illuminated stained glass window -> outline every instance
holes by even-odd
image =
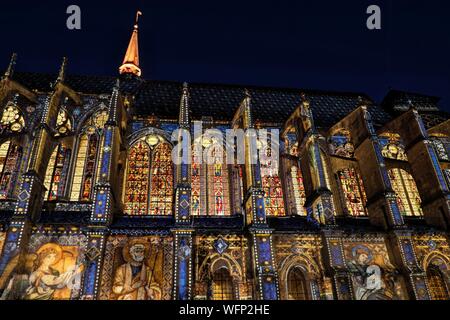
[[[154,150],[153,154],[151,172],[151,183],[150,206],[150,214],[155,215],[172,215],[173,181],[173,169],[171,155],[171,147],[166,143],[159,143]]]
[[[279,163],[273,163],[271,157],[271,153],[272,151],[270,146],[264,146],[264,150],[266,153],[266,158],[261,160],[261,172],[262,184],[265,195],[265,206],[266,214],[272,216],[285,216],[285,211],[282,185],[279,173]]]
[[[420,196],[415,182],[413,178],[409,173],[402,169],[395,168],[388,171],[392,186],[397,195],[397,201],[400,212],[404,215],[409,216],[422,216],[421,201]]]
[[[192,202],[191,215],[204,215],[219,216],[230,215],[230,202],[229,171],[228,166],[225,162],[225,156],[223,148],[219,147],[215,144],[205,144],[204,149],[209,148],[207,153],[211,158],[210,163],[205,159],[200,160],[195,147],[192,152],[193,159],[191,167],[191,185],[192,189],[191,194]]]
[[[346,210],[348,215],[355,216],[362,216],[366,215],[365,207],[364,206],[366,202],[366,197],[361,177],[357,171],[353,168],[347,168],[336,172],[341,186]]]
[[[227,269],[223,268],[218,269],[213,275],[213,300],[234,300],[233,287],[233,283],[232,278],[229,273]]]
[[[449,300],[450,296],[444,279],[442,274],[438,267],[434,266],[427,267],[426,273],[428,282],[428,286],[430,290],[431,298],[433,300]]]
[[[67,176],[67,172],[69,164],[70,156],[70,150],[60,144],[54,150],[50,158],[49,164],[48,164],[44,181],[44,185],[48,191],[47,192],[46,199],[50,201],[52,200],[56,200],[64,195],[65,189],[65,184]]]
[[[293,198],[295,203],[296,214],[299,215],[306,215],[306,211],[304,207],[304,206],[306,199],[305,191],[303,181],[303,177],[298,167],[294,165],[294,166],[291,167],[291,178]]]
[[[12,102],[8,102],[4,110],[1,118],[0,123],[2,129],[6,129],[12,132],[21,132],[25,126],[25,123],[24,118],[19,108]]]
[[[202,168],[202,164],[197,159],[198,155],[196,154],[196,150],[197,149],[193,148],[192,157],[193,155],[193,160],[191,166],[191,189],[192,187],[191,196],[191,215],[205,215],[206,210],[206,206],[204,202],[204,197],[200,195],[204,195],[206,193],[204,180],[205,176],[201,174],[205,171]]]
[[[345,130],[341,130],[337,132],[332,136],[331,136],[329,144],[330,154],[342,157],[348,158],[352,158],[354,155],[354,147],[352,143],[350,141],[350,135],[349,131]]]
[[[102,130],[108,118],[108,113],[106,109],[98,111],[86,122],[79,139],[78,151],[75,166],[70,199],[73,201],[88,201],[92,199],[92,193],[95,182],[99,180],[97,174],[101,159],[101,149],[100,147],[104,137],[102,134]]]
[[[308,297],[306,284],[306,280],[302,271],[300,268],[294,267],[289,271],[288,278],[288,300],[308,300]]]
[[[143,138],[135,143],[129,150],[126,174],[125,179],[126,179],[124,193],[124,213],[131,215],[172,215],[173,187],[173,167],[171,157],[171,147],[166,143],[160,137],[151,135]]]
[[[6,199],[12,197],[15,189],[19,170],[20,163],[22,158],[22,147],[10,142],[11,141],[7,141],[0,145],[0,199]]]
[[[397,160],[406,161],[408,160],[406,154],[404,145],[399,135],[391,133],[387,133],[380,135],[379,139],[382,149],[382,155],[386,158]]]
[[[242,211],[243,200],[244,198],[243,175],[242,166],[235,166],[233,169],[233,182],[234,200],[235,204],[234,204],[236,212],[241,213]]]

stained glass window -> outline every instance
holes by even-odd
[[[171,157],[171,147],[159,137],[155,136],[147,136],[136,142],[129,150],[124,195],[124,213],[131,215],[172,215],[173,190],[173,167]]]
[[[361,177],[357,171],[353,168],[345,168],[345,169],[338,171],[337,174],[342,190],[345,206],[348,215],[355,216],[362,216],[366,215],[366,211],[364,206],[366,201],[366,197]]]
[[[342,157],[348,158],[352,158],[354,155],[354,147],[350,140],[350,133],[346,130],[341,130],[337,132],[332,136],[331,136],[329,144],[330,154]]]
[[[1,127],[8,130],[12,132],[21,132],[25,126],[25,123],[24,118],[20,110],[19,109],[13,102],[9,102],[6,106],[3,112],[0,122]]]
[[[306,285],[306,280],[302,271],[300,268],[294,267],[289,271],[288,278],[288,300],[308,300],[308,297]]]
[[[0,145],[0,199],[6,199],[12,197],[15,189],[19,170],[20,163],[22,158],[22,147],[10,142],[11,141],[7,141]]]
[[[243,212],[242,211],[243,199],[244,199],[243,174],[242,166],[238,165],[240,166],[235,166],[233,169],[233,187],[234,193],[235,211],[239,213]]]
[[[272,216],[285,216],[285,211],[282,185],[278,170],[279,166],[278,163],[273,163],[271,157],[271,147],[266,145],[262,148],[266,154],[266,159],[262,160],[260,165],[261,171],[262,184],[265,196],[265,206],[266,214]]]
[[[388,171],[392,186],[397,196],[397,201],[400,212],[404,215],[409,216],[422,216],[421,201],[420,196],[415,182],[413,178],[409,173],[402,169],[397,168],[393,168]]]
[[[191,189],[192,187],[191,196],[191,215],[206,215],[206,206],[204,203],[204,197],[202,197],[206,192],[205,188],[204,177],[202,168],[202,164],[197,159],[198,156],[194,147],[192,154],[193,160],[191,166]]]
[[[303,181],[303,177],[298,167],[294,165],[294,166],[291,167],[291,178],[293,198],[295,203],[296,214],[299,215],[306,215],[306,211],[304,207],[304,206],[306,199],[305,191]]]
[[[387,133],[380,136],[379,140],[382,148],[382,155],[386,158],[397,160],[406,161],[408,160],[406,154],[404,145],[399,135],[397,134]]]
[[[150,206],[150,214],[155,215],[172,215],[173,181],[173,171],[170,146],[166,143],[159,143],[157,147],[154,149],[153,154],[151,172],[151,183]]]
[[[450,296],[443,276],[438,267],[434,266],[427,267],[426,273],[432,301],[433,300],[449,300]]]
[[[229,273],[227,269],[223,268],[218,269],[213,275],[213,300],[232,300],[234,299],[232,278]]]
[[[52,200],[56,200],[64,195],[66,178],[67,178],[67,173],[70,157],[70,150],[60,144],[56,147],[51,155],[49,163],[47,167],[46,173],[44,181],[44,186],[46,187],[47,191],[46,199],[50,201]]]
[[[77,157],[75,164],[75,170],[72,182],[71,199],[73,201],[88,201],[92,199],[92,193],[95,182],[99,180],[97,174],[101,159],[101,149],[100,147],[103,140],[102,130],[108,118],[108,114],[107,110],[99,110],[86,122],[79,139],[79,143]]]
[[[230,215],[230,202],[229,171],[228,166],[225,162],[225,156],[223,148],[214,144],[209,144],[205,147],[206,153],[211,157],[209,165],[207,159],[200,161],[196,148],[193,148],[192,154],[193,158],[191,169],[192,205],[191,212],[192,215],[212,215],[219,216]]]

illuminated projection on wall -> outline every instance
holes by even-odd
[[[116,235],[118,236],[110,236],[107,240],[104,265],[102,273],[100,298],[114,300],[170,300],[172,289],[173,238],[170,236],[165,237],[155,236],[131,237]]]
[[[9,263],[5,272],[0,279],[0,285],[3,290],[2,299],[45,300],[58,300],[77,299],[80,295],[81,280],[84,269],[84,263],[87,240],[85,236],[71,233],[55,234],[40,232],[36,232],[30,238],[26,254],[23,261],[19,261],[19,256],[15,256]]]
[[[194,291],[195,299],[208,300],[222,300],[247,299],[252,296],[252,282],[248,275],[247,265],[250,260],[250,254],[247,243],[247,239],[240,236],[228,235],[226,236],[202,236],[196,237],[196,246],[198,249],[196,252],[196,261],[198,261],[195,272]]]
[[[405,291],[404,280],[392,264],[389,258],[386,246],[383,237],[379,239],[365,240],[344,240],[344,254],[346,259],[346,263],[352,275],[353,290],[356,300],[402,300],[407,298]]]

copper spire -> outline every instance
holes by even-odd
[[[139,61],[138,38],[138,21],[139,17],[143,13],[137,10],[135,23],[134,28],[127,50],[122,64],[119,68],[119,74],[133,74],[137,76],[141,76],[141,70],[139,66]]]

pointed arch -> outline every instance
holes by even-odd
[[[173,212],[173,181],[174,177],[173,170],[173,164],[171,156],[172,146],[161,136],[152,133],[151,135],[143,136],[134,142],[129,149],[127,159],[127,166],[125,172],[125,179],[123,196],[124,208],[124,213],[128,215],[171,215]]]
[[[272,163],[272,148],[279,148],[278,143],[270,141],[270,136],[266,142],[262,142],[262,146],[260,151],[261,155],[260,165],[262,185],[264,192],[265,208],[267,216],[284,216],[286,212],[284,200],[284,195],[282,183],[280,175],[280,164],[278,158],[278,163]],[[274,146],[270,146],[273,142]]]
[[[418,190],[414,179],[411,174],[403,169],[399,168],[393,168],[388,170],[388,174],[391,181],[392,187],[396,193],[397,197],[397,203],[400,211],[403,215],[408,216],[422,216],[421,200],[420,195]]]
[[[282,262],[279,269],[280,281],[280,291],[283,299],[287,300],[296,298],[295,295],[297,295],[297,299],[318,299],[319,295],[319,289],[318,285],[321,281],[322,276],[320,267],[313,258],[305,254],[296,254],[288,257]],[[300,285],[304,286],[305,290],[302,291]]]
[[[72,201],[92,201],[93,188],[95,183],[98,179],[99,164],[102,156],[101,146],[103,142],[103,128],[108,118],[108,113],[107,109],[100,109],[95,112],[86,120],[79,136],[77,156],[75,162],[70,199]]]
[[[69,165],[71,150],[64,145],[65,144],[59,143],[54,149],[51,155],[46,171],[44,181],[44,185],[47,191],[44,199],[50,201],[58,200],[59,198],[64,197],[67,178],[67,174]]]
[[[367,212],[365,207],[366,201],[366,195],[363,182],[360,174],[356,168],[351,167],[347,167],[337,171],[337,177],[339,184],[345,211],[350,216],[366,216]]]
[[[7,140],[0,145],[0,199],[6,199],[10,198],[14,196],[14,192],[16,188],[23,154],[23,149],[21,146],[10,140]]]
[[[226,216],[231,214],[230,193],[230,174],[229,166],[225,163],[226,156],[225,149],[221,146],[215,143],[207,144],[203,140],[201,152],[206,153],[210,159],[208,164],[204,157],[199,157],[197,148],[193,146],[192,154],[191,177],[191,195],[192,199],[191,214],[195,216],[203,215],[214,216]]]

